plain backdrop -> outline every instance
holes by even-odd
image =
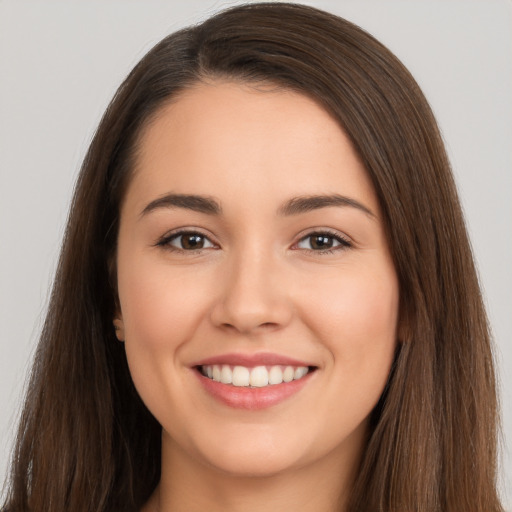
[[[136,0],[38,1],[0,0],[0,480],[5,476],[26,377],[45,312],[73,184],[82,159],[102,113],[118,85],[133,66],[160,38],[181,27],[199,21],[221,8],[240,3],[209,0]],[[506,506],[512,511],[512,203],[512,2],[504,0],[312,0],[305,3],[329,10],[359,24],[387,45],[412,71],[430,102],[440,124],[459,187],[497,345],[496,355],[502,384],[503,431],[501,485]]]

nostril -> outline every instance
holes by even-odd
[[[278,324],[273,322],[264,322],[266,323],[262,323],[260,327],[265,328],[273,328],[278,327]]]
[[[226,330],[231,331],[235,331],[238,333],[250,333],[256,331],[270,331],[279,328],[279,323],[273,322],[265,322],[261,323],[255,322],[244,322],[240,321],[235,323],[225,322],[220,325],[220,327]]]

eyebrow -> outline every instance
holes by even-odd
[[[371,218],[376,218],[376,215],[367,207],[355,199],[336,194],[330,195],[321,195],[301,196],[293,198],[284,203],[278,210],[278,214],[284,216],[293,216],[328,207],[351,207],[361,211]],[[142,211],[140,215],[142,217],[155,210],[162,208],[181,208],[190,210],[209,215],[222,215],[222,209],[220,203],[212,197],[200,195],[186,194],[177,194],[171,193],[151,201]]]
[[[336,194],[331,195],[320,195],[302,196],[294,198],[288,201],[279,209],[279,213],[285,216],[296,215],[323,208],[330,207],[350,207],[355,208],[363,212],[368,216],[372,218],[376,218],[376,215],[367,207],[355,199]]]
[[[142,217],[155,210],[161,208],[180,208],[187,209],[201,213],[211,215],[219,215],[223,212],[220,205],[215,199],[206,196],[185,194],[168,194],[150,202],[143,210],[140,216]]]

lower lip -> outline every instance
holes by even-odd
[[[205,390],[216,399],[228,406],[233,408],[251,410],[261,410],[279,404],[297,393],[308,383],[313,372],[310,372],[300,379],[285,383],[271,385],[259,388],[239,387],[221,383],[204,376],[198,370],[195,372]]]

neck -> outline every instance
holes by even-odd
[[[162,450],[162,471],[160,483],[151,499],[142,512],[172,512],[184,510],[188,512],[202,512],[206,510],[213,512],[229,512],[242,510],[246,512],[261,512],[271,510],[302,512],[337,512],[344,511],[348,492],[352,485],[354,476],[354,469],[359,463],[360,444],[357,450],[351,449],[341,457],[339,451],[324,458],[319,462],[291,469],[271,475],[259,476],[244,476],[231,474],[197,460],[184,452],[164,435]]]

